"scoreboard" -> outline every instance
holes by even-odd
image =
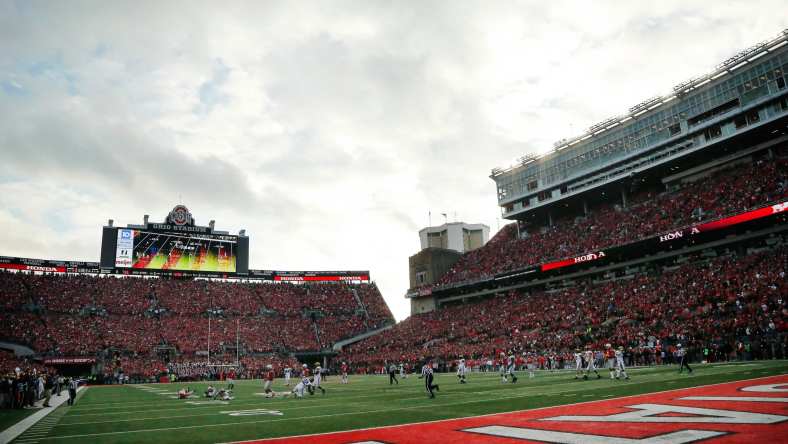
[[[100,268],[123,274],[152,274],[175,273],[219,275],[229,276],[237,274],[246,275],[248,271],[248,237],[242,234],[236,235],[214,230],[212,222],[209,226],[199,226],[195,224],[190,212],[184,205],[178,205],[169,214],[164,223],[149,223],[146,216],[144,225],[129,225],[125,227],[105,226],[103,230]]]

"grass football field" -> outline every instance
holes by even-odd
[[[349,385],[341,385],[335,375],[322,384],[328,392],[303,398],[267,399],[260,395],[262,388],[261,380],[236,381],[235,399],[225,404],[198,398],[187,400],[174,399],[177,390],[188,385],[201,395],[208,383],[178,383],[116,386],[94,386],[82,391],[74,407],[61,406],[49,416],[56,419],[35,426],[14,441],[25,443],[212,443],[337,431],[445,419],[560,405],[768,376],[788,374],[788,361],[763,361],[712,365],[697,365],[693,374],[679,374],[676,366],[630,370],[631,380],[610,381],[606,370],[600,372],[602,379],[575,380],[572,372],[539,372],[534,379],[529,379],[526,372],[519,372],[518,384],[502,384],[497,373],[470,373],[467,384],[460,385],[453,374],[435,375],[440,388],[435,399],[427,399],[422,379],[412,376],[391,387],[386,376],[351,376]],[[288,390],[279,378],[273,386],[277,392]]]

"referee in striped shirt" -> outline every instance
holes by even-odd
[[[676,354],[680,359],[680,364],[679,373],[682,373],[683,369],[686,367],[690,374],[694,371],[691,368],[688,363],[688,358],[686,349],[682,348],[682,344],[677,344],[677,349]]]
[[[436,398],[433,390],[434,389],[439,391],[439,387],[437,384],[433,384],[433,374],[432,361],[430,358],[424,366],[423,364],[421,375],[419,378],[425,378],[425,385],[427,390],[429,394],[429,398]]]

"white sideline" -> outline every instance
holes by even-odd
[[[59,396],[52,395],[50,399],[50,407],[43,407],[35,413],[28,416],[0,433],[0,444],[6,444],[12,441],[22,434],[45,417],[56,410],[57,408],[68,400],[68,390],[64,390]],[[77,393],[88,387],[86,386],[79,386]],[[36,406],[42,406],[44,401],[42,400],[36,402]]]

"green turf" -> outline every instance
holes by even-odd
[[[412,376],[397,386],[389,386],[387,376],[351,376],[349,385],[339,385],[336,376],[324,383],[328,393],[324,396],[318,394],[301,399],[266,399],[253,393],[262,392],[261,381],[240,381],[236,383],[235,398],[229,405],[190,405],[166,395],[147,392],[133,386],[90,387],[73,407],[59,407],[65,411],[55,426],[38,442],[69,443],[95,442],[106,443],[209,443],[323,432],[442,419],[463,417],[587,401],[788,373],[788,360],[722,365],[698,365],[692,375],[678,373],[676,367],[632,369],[630,381],[592,380],[574,380],[571,372],[551,373],[541,372],[532,380],[521,372],[518,384],[501,384],[497,374],[470,374],[468,384],[460,385],[452,374],[437,375],[436,381],[441,387],[436,399],[427,399],[422,381]],[[230,416],[223,412],[262,408],[280,411],[284,415]],[[151,384],[147,386],[172,392],[189,385],[201,393],[208,384]],[[286,390],[281,380],[276,380],[274,388],[278,391]]]
[[[38,411],[38,409],[0,409],[0,431],[4,430],[9,427],[26,417]]]

